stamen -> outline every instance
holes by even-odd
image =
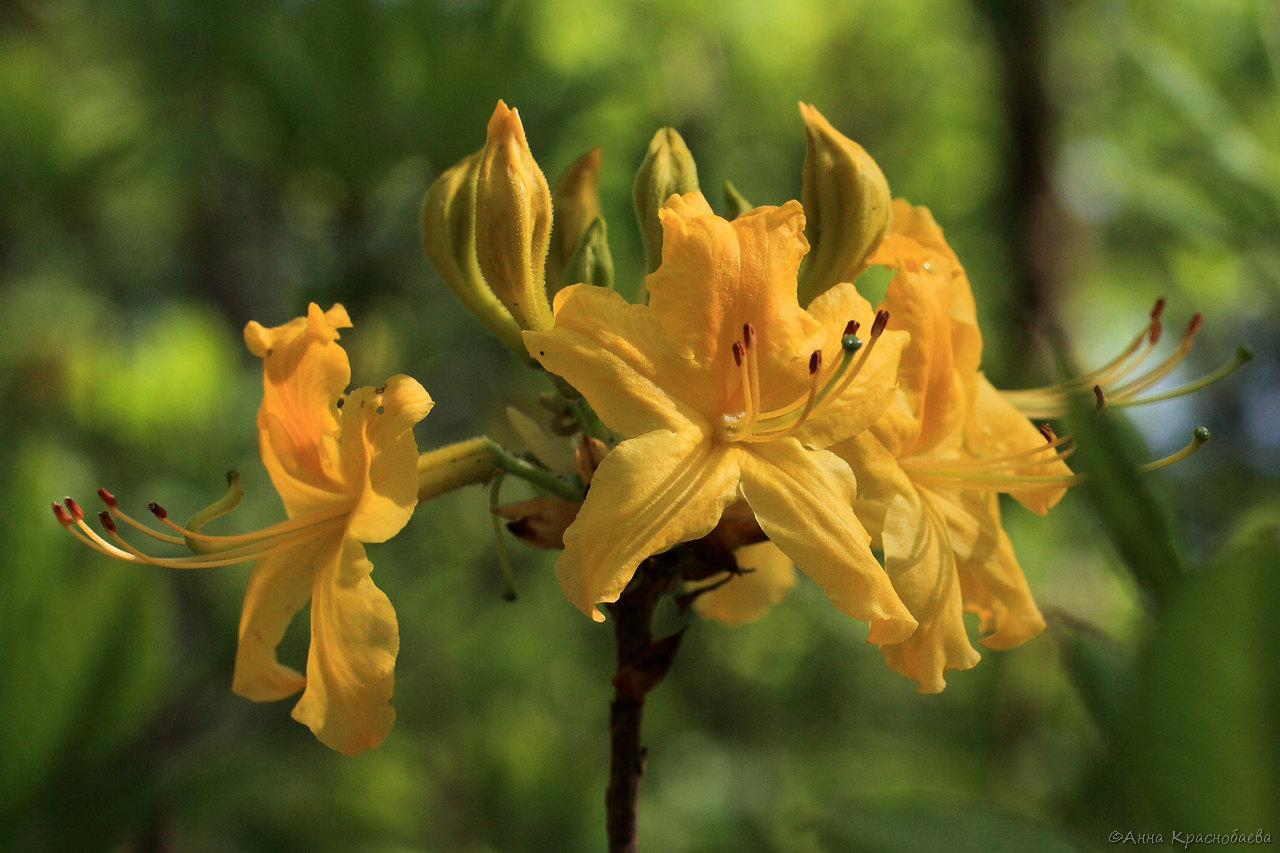
[[[810,375],[816,374],[821,370],[822,364],[822,350],[815,350],[811,355],[809,363],[809,371]]]
[[[1099,412],[1104,411],[1108,405],[1108,401],[1106,395],[1100,385],[1094,385],[1092,390],[1093,390],[1096,400],[1096,407]]]
[[[84,517],[84,513],[82,509],[73,498],[66,496],[63,502],[67,509],[75,520],[80,522]]]
[[[1247,345],[1239,345],[1232,359],[1214,371],[1199,379],[1162,393],[1140,398],[1130,398],[1117,401],[1114,405],[1121,406],[1133,406],[1162,401],[1195,392],[1216,382],[1228,375],[1252,359],[1253,355],[1252,351]]]
[[[1198,451],[1211,437],[1210,431],[1205,426],[1199,426],[1193,432],[1192,441],[1181,450],[1161,459],[1139,466],[1139,470],[1144,472],[1156,470],[1186,459]]]
[[[117,505],[117,500],[115,496],[105,488],[99,487],[97,493],[102,501],[110,508],[115,508]]]
[[[147,509],[160,520],[166,520],[168,515],[166,509],[154,501],[152,501],[147,503]]]

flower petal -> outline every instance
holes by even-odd
[[[694,600],[693,609],[702,617],[716,620],[726,625],[734,626],[758,620],[774,606],[785,599],[797,582],[797,576],[791,560],[772,543],[766,541],[735,549],[734,556],[743,573],[734,577],[723,572],[697,584],[693,588],[720,585],[701,594]]]
[[[870,552],[869,536],[851,510],[855,482],[847,464],[828,451],[807,451],[796,439],[785,439],[758,445],[743,456],[741,490],[766,535],[807,574],[820,584],[836,608],[848,615],[871,623],[869,642],[899,642],[911,634],[917,624],[894,592],[889,578]]]
[[[716,445],[695,429],[677,433],[657,430],[620,443],[597,468],[589,493],[575,521],[564,534],[565,551],[557,563],[557,575],[567,599],[598,622],[605,618],[594,605],[617,600],[641,561],[677,544],[704,536],[714,528],[726,507],[736,499],[740,452]]]
[[[336,524],[331,534],[308,540],[298,547],[279,550],[257,561],[252,569],[243,602],[232,688],[234,692],[253,701],[276,701],[303,689],[306,681],[300,672],[277,662],[276,649],[293,617],[311,597],[315,566],[334,560],[341,547],[341,526]]]
[[[382,542],[395,535],[409,520],[417,503],[418,480],[417,471],[418,450],[411,428],[433,408],[433,400],[417,381],[405,375],[394,375],[381,389],[360,388],[350,394],[342,410],[342,475],[347,491],[359,499],[348,520],[348,535],[364,542]]]
[[[979,656],[969,643],[965,625],[956,564],[945,522],[931,505],[929,493],[912,490],[898,494],[891,505],[885,519],[883,537],[886,568],[896,592],[919,623],[918,629],[902,643],[880,646],[886,662],[893,670],[918,681],[920,693],[940,693],[945,687],[944,672],[955,669],[969,669],[978,663]]]
[[[1040,448],[1046,448],[1041,458],[1051,461],[1019,467],[1015,474],[1025,476],[1071,476],[1071,469],[1046,447],[1045,438],[1026,416],[1013,407],[985,377],[979,374],[973,409],[966,428],[965,445],[968,451],[978,457],[995,457],[1022,453]],[[1040,486],[1030,488],[1009,489],[1010,494],[1027,508],[1040,514],[1045,513],[1065,495],[1067,486]]]
[[[369,577],[372,566],[359,542],[348,536],[333,560],[321,568],[315,580],[311,613],[311,643],[308,657],[306,690],[293,711],[293,717],[310,728],[320,741],[349,756],[382,743],[396,719],[393,705],[394,665],[399,643],[395,612],[386,596]]]
[[[523,338],[532,357],[580,391],[609,428],[628,437],[659,429],[681,430],[689,423],[706,420],[682,400],[697,400],[700,393],[706,393],[705,381],[689,363],[674,356],[664,331],[646,306],[631,305],[617,293],[589,285],[573,285],[557,293],[555,300],[555,328],[544,332],[526,331]]]

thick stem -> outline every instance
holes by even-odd
[[[653,615],[659,602],[675,582],[674,557],[668,554],[649,558],[641,564],[632,582],[611,609],[617,648],[617,674],[614,679],[615,693],[610,711],[611,769],[606,795],[606,819],[610,853],[636,853],[639,790],[646,763],[646,751],[641,744],[641,728],[645,695],[664,675],[676,648],[669,638],[654,645],[652,634]]]

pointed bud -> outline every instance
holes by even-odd
[[[488,126],[488,135],[478,175],[476,203],[476,249],[480,268],[491,289],[522,329],[546,330],[554,324],[545,284],[545,265],[549,246],[552,212],[550,191],[545,177],[533,159],[518,114],[499,101]]]
[[[754,208],[747,199],[741,195],[731,182],[726,181],[724,185],[725,209],[725,218],[731,220],[743,213]]]
[[[525,359],[529,358],[521,336],[521,329],[485,281],[477,259],[475,219],[477,181],[483,154],[481,149],[440,174],[427,193],[421,211],[420,224],[423,247],[431,263],[443,281],[475,316],[509,348]]]
[[[801,102],[800,109],[805,125],[808,146],[803,175],[802,202],[807,222],[806,233],[811,249],[802,266],[799,277],[799,300],[802,307],[836,284],[855,280],[865,267],[865,259],[884,237],[889,227],[891,199],[886,179],[877,165],[862,147],[835,130],[813,106]]]
[[[562,280],[565,285],[576,283],[584,283],[612,289],[613,281],[613,262],[607,241],[607,231],[605,221],[602,217],[597,217],[588,225],[576,249],[569,259],[562,275]]]
[[[596,219],[602,216],[598,187],[602,164],[602,148],[598,146],[577,159],[565,170],[552,192],[554,221],[546,267],[546,280],[549,294],[553,294],[564,286],[585,280],[568,276],[567,271],[571,259],[580,249],[588,229]]]
[[[650,143],[647,154],[637,173],[633,190],[636,214],[645,248],[647,273],[656,270],[661,262],[662,233],[658,212],[672,195],[694,192],[699,189],[695,162],[685,142],[672,127],[659,130]]]

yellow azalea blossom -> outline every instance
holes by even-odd
[[[1001,523],[997,493],[1008,492],[1030,509],[1043,513],[1059,499],[1072,479],[1055,436],[1043,434],[999,394],[979,370],[982,343],[973,296],[965,273],[928,211],[896,200],[892,230],[868,261],[897,269],[885,295],[890,327],[911,333],[899,369],[900,395],[873,428],[832,449],[851,464],[860,484],[855,509],[883,549],[886,569],[898,594],[921,625],[905,642],[881,645],[886,660],[893,669],[918,681],[921,693],[942,691],[944,671],[972,667],[980,657],[970,644],[961,613],[966,609],[981,616],[982,644],[997,649],[1011,648],[1038,634],[1045,626]]]
[[[341,304],[325,312],[312,303],[306,316],[271,329],[251,321],[243,332],[249,349],[264,361],[264,396],[257,418],[260,454],[290,520],[254,533],[237,536],[211,536],[173,524],[163,509],[153,504],[150,510],[178,535],[157,533],[124,513],[109,492],[100,492],[109,509],[99,515],[114,545],[84,524],[82,510],[70,499],[58,517],[71,531],[97,549],[121,559],[177,568],[199,568],[254,560],[243,605],[232,690],[254,701],[275,701],[304,690],[292,714],[328,746],[350,755],[381,744],[396,719],[391,701],[399,632],[392,604],[370,578],[372,567],[362,543],[386,541],[404,527],[418,502],[417,449],[411,429],[434,405],[428,393],[412,378],[397,374],[381,388],[364,387],[344,394],[350,378],[348,358],[338,342],[338,330],[352,325]],[[310,600],[311,640],[305,675],[277,661],[276,650],[291,619]],[[128,543],[117,530],[117,518],[163,541],[190,546],[197,556],[167,558],[149,556]]]
[[[832,288],[806,310],[797,305],[796,274],[806,248],[803,211],[797,202],[751,210],[730,222],[715,215],[700,193],[672,197],[660,214],[663,233],[662,265],[647,277],[648,305],[631,305],[614,292],[577,284],[556,294],[554,328],[524,334],[529,353],[584,394],[607,427],[626,437],[601,463],[581,511],[566,533],[556,573],[569,600],[598,621],[604,618],[595,605],[617,600],[644,558],[711,532],[728,506],[744,498],[767,537],[818,582],[839,610],[871,623],[870,641],[887,644],[905,639],[916,626],[871,552],[868,535],[851,510],[856,485],[847,464],[823,448],[856,435],[879,417],[894,394],[897,361],[906,336],[888,331],[850,284]],[[854,333],[860,328],[869,338],[864,346]]]

